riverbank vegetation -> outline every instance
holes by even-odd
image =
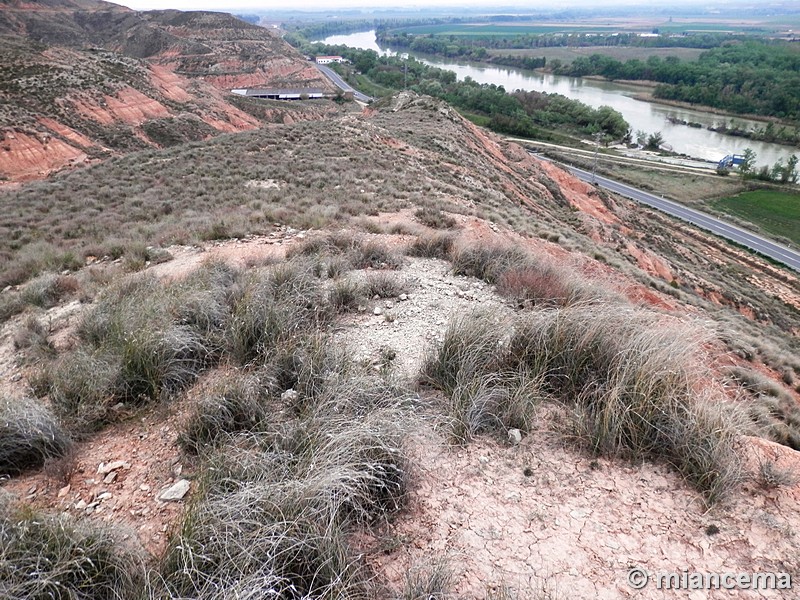
[[[653,56],[645,62],[638,60],[621,61],[597,54],[590,57],[577,59],[569,65],[563,65],[553,71],[557,74],[577,77],[600,75],[610,80],[643,80],[659,82],[653,93],[655,98],[693,103],[742,114],[752,114],[796,121],[800,120],[800,98],[795,92],[800,86],[800,50],[790,44],[764,41],[749,41],[711,49],[701,55],[697,61],[689,62],[670,57],[663,60]]]
[[[547,68],[555,74],[574,77],[601,76],[611,80],[659,82],[653,93],[654,98],[698,104],[736,113],[766,116],[795,121],[800,119],[800,98],[793,92],[800,87],[800,51],[789,43],[721,32],[677,36],[673,34],[645,36],[633,33],[531,33],[502,36],[474,25],[464,26],[463,34],[445,29],[441,25],[400,29],[377,29],[376,38],[384,46],[443,56],[529,69]],[[600,47],[705,49],[698,57],[652,55],[623,61]],[[503,53],[499,50],[527,50],[557,47],[582,47],[596,46],[599,50],[590,56],[578,56],[568,61],[531,53]],[[800,133],[784,129],[766,132],[757,139],[782,143],[800,143]]]
[[[627,135],[629,126],[620,113],[608,107],[594,109],[580,102],[558,94],[518,91],[510,94],[501,86],[479,83],[468,77],[459,82],[455,73],[427,65],[410,57],[406,60],[395,56],[379,56],[376,51],[351,48],[347,46],[333,46],[317,43],[302,45],[303,52],[311,55],[334,54],[343,56],[350,61],[350,65],[335,65],[342,75],[357,85],[367,83],[371,91],[381,88],[393,91],[407,89],[444,100],[458,109],[478,116],[481,123],[498,132],[541,139],[553,139],[554,134],[560,139],[565,133],[582,137],[600,133],[608,139],[619,140]],[[551,131],[558,128],[556,135]]]

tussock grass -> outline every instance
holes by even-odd
[[[0,475],[17,475],[29,469],[40,468],[49,460],[58,458],[67,454],[73,446],[70,438],[53,415],[40,403],[31,399],[0,398]]]
[[[659,321],[658,315],[617,305],[591,304],[559,309],[540,309],[521,316],[513,325],[508,339],[500,339],[499,328],[485,316],[472,316],[453,322],[440,345],[430,353],[421,370],[421,380],[443,390],[451,402],[451,415],[460,426],[455,433],[464,439],[486,428],[507,402],[504,397],[509,379],[526,379],[521,398],[553,398],[574,410],[576,438],[596,453],[667,461],[713,503],[740,480],[740,462],[736,445],[738,426],[720,407],[721,398],[704,396],[708,384],[700,367],[703,361],[700,349],[706,339],[694,328]]]
[[[340,231],[312,237],[299,246],[294,246],[287,251],[287,258],[292,258],[296,256],[304,256],[345,255],[355,250],[360,244],[360,239],[353,235]]]
[[[27,317],[22,325],[18,328],[13,337],[13,342],[15,350],[27,350],[27,359],[38,360],[54,357],[55,351],[48,339],[49,331],[47,327],[38,319],[32,315]]]
[[[77,290],[78,286],[77,280],[73,277],[46,273],[32,280],[25,285],[22,290],[22,300],[28,304],[43,308],[49,308],[56,305],[62,297]]]
[[[773,461],[766,459],[760,459],[756,475],[756,482],[764,489],[773,489],[786,486],[792,486],[797,484],[798,480],[798,476],[796,472],[787,468],[781,468]]]
[[[35,513],[27,509],[19,509],[0,498],[0,587],[7,600],[22,600],[52,598],[67,600],[126,600],[140,596],[144,579],[144,565],[140,556],[121,545],[110,530],[76,520],[65,515],[55,517]]]
[[[800,408],[791,394],[775,381],[754,370],[737,366],[728,369],[727,373],[730,378],[741,386],[748,398],[747,412],[758,433],[764,438],[800,451]]]
[[[26,304],[19,292],[11,291],[0,292],[0,324],[4,323],[16,315],[22,312],[25,308]]]
[[[269,417],[269,411],[265,401],[270,389],[269,383],[260,380],[256,377],[243,375],[237,373],[227,377],[215,385],[199,402],[183,426],[178,441],[183,450],[191,454],[203,454],[215,447],[217,442],[236,432],[258,430]]]
[[[516,301],[520,306],[527,307],[544,304],[550,304],[562,306],[611,298],[611,294],[608,290],[581,280],[578,275],[565,267],[557,267],[550,264],[530,259],[526,265],[518,267],[512,267],[502,272],[497,279],[497,292]]]
[[[355,248],[353,256],[353,266],[358,269],[398,269],[402,264],[402,260],[400,256],[388,248],[384,245],[377,242],[369,241]]]
[[[118,395],[118,383],[121,377],[121,367],[120,360],[100,350],[91,351],[85,348],[79,348],[74,351],[58,359],[50,368],[42,369],[34,379],[32,383],[34,390],[38,396],[48,396],[55,411],[72,432],[80,436],[95,430],[112,421],[114,417],[111,409],[115,405]]]
[[[357,310],[358,307],[363,304],[366,298],[365,288],[357,281],[353,279],[347,278],[335,282],[329,292],[328,297],[330,303],[333,309],[337,312],[351,312]]]
[[[244,284],[240,295],[233,303],[230,324],[227,335],[230,356],[241,364],[248,364],[258,359],[263,360],[272,354],[282,351],[291,346],[297,345],[302,336],[330,321],[333,313],[320,284],[314,277],[311,263],[300,260],[277,265],[270,270],[255,272]]]
[[[432,235],[418,236],[407,249],[406,253],[410,256],[428,258],[436,258],[449,260],[452,252],[455,247],[457,238],[456,234],[442,232],[438,232]]]
[[[96,429],[115,418],[110,408],[121,402],[127,405],[136,406],[171,397],[191,384],[201,372],[221,358],[226,341],[225,335],[231,318],[229,304],[236,292],[238,273],[221,263],[210,263],[180,282],[166,285],[153,277],[138,277],[109,288],[98,302],[85,316],[77,330],[83,345],[59,358],[53,368],[45,368],[37,379],[36,388],[40,394],[48,394],[57,412],[78,432]]]
[[[395,298],[409,291],[409,286],[406,280],[392,273],[382,272],[372,273],[366,278],[364,285],[365,295],[369,298],[373,298],[377,296],[381,298]]]
[[[455,598],[452,589],[455,578],[451,565],[445,559],[433,559],[423,564],[413,565],[406,574],[403,588],[398,600],[447,600]]]
[[[455,249],[451,256],[451,260],[454,274],[474,277],[485,280],[489,283],[496,283],[498,279],[504,272],[513,267],[518,267],[527,263],[529,259],[528,253],[518,247],[495,245],[467,245]]]
[[[445,331],[442,342],[427,355],[420,372],[421,381],[442,390],[448,395],[452,394],[461,383],[498,370],[500,363],[500,347],[503,329],[499,317],[488,312],[475,312],[452,320]]]
[[[435,229],[451,229],[457,226],[457,221],[451,216],[446,214],[442,210],[431,207],[423,207],[415,211],[414,216],[422,224]]]
[[[273,426],[271,430],[230,439],[226,445],[227,451],[211,457],[203,499],[191,508],[168,551],[162,575],[165,597],[221,598],[219,590],[237,590],[241,597],[263,594],[265,587],[280,598],[371,598],[368,572],[348,544],[345,532],[357,524],[366,524],[385,517],[398,509],[405,497],[408,467],[403,447],[407,419],[394,408],[371,411],[360,420],[353,418],[358,402],[338,412],[325,403],[319,404],[314,415],[302,421]]]
[[[562,306],[593,301],[619,299],[610,290],[585,281],[576,273],[565,266],[558,266],[534,256],[523,249],[512,246],[494,245],[465,245],[454,249],[451,253],[454,274],[472,276],[496,285],[499,293],[516,301],[521,308],[544,304]]]

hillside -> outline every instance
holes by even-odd
[[[798,524],[800,425],[800,286],[795,274],[627,200],[606,194],[472,124],[443,102],[405,92],[355,112],[227,134],[171,148],[136,151],[97,165],[0,191],[0,317],[1,466],[10,476],[0,497],[1,556],[0,590],[13,599],[45,594],[67,574],[119,598],[403,598],[662,598],[653,584],[639,593],[625,583],[628,570],[799,574],[793,533]],[[52,550],[52,570],[40,571],[30,558]],[[103,572],[89,570],[82,556],[106,560]],[[785,590],[766,590],[762,597],[785,598]],[[725,589],[704,597],[729,598]]]
[[[250,101],[232,96],[229,91],[236,86],[317,87],[332,91],[331,84],[307,61],[272,32],[220,13],[179,13],[175,10],[140,13],[104,2],[65,2],[25,3],[0,3],[0,50],[4,58],[0,71],[0,127],[3,137],[0,153],[0,178],[11,181],[38,178],[60,168],[83,164],[147,147],[161,147],[205,139],[220,133],[245,130],[267,124],[319,118],[337,108],[326,101],[303,107]]]

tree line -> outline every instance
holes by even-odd
[[[651,57],[645,61],[635,59],[624,62],[600,54],[578,58],[569,65],[561,65],[553,70],[556,74],[580,77],[588,75],[600,75],[610,80],[647,80],[659,82],[653,93],[656,98],[681,101],[718,108],[736,113],[769,116],[798,121],[800,116],[800,49],[785,43],[770,43],[762,41],[749,41],[724,46],[706,51],[695,61],[683,61],[675,57]]]
[[[614,47],[618,46],[652,48],[687,48],[708,49],[715,48],[727,43],[747,40],[748,36],[736,34],[721,33],[664,34],[653,36],[642,36],[637,33],[534,33],[511,35],[484,35],[472,32],[468,35],[416,34],[394,28],[389,23],[381,23],[376,26],[376,39],[383,46],[412,48],[413,43],[436,48],[455,46],[460,48],[462,53],[475,52],[481,49],[530,49],[552,47],[593,47],[597,46]]]
[[[394,90],[399,90],[407,87],[415,92],[439,98],[464,111],[484,116],[489,127],[498,132],[528,137],[547,137],[546,129],[557,129],[561,132],[582,135],[600,134],[608,140],[620,140],[628,134],[629,126],[620,113],[608,107],[594,109],[583,103],[558,94],[518,91],[509,94],[503,87],[492,84],[481,84],[468,77],[459,82],[454,72],[427,65],[411,57],[407,60],[394,56],[380,56],[376,51],[356,49],[341,45],[333,46],[317,43],[304,45],[301,50],[310,55],[336,54],[348,59],[355,70],[363,74],[373,83]]]

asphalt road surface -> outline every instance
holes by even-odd
[[[610,191],[637,201],[697,226],[712,233],[737,243],[783,264],[796,271],[800,271],[800,252],[729,223],[723,220],[675,202],[613,180],[597,175],[595,179],[598,185]],[[585,170],[564,166],[581,180],[592,183],[592,174]]]
[[[316,65],[319,70],[325,75],[337,86],[342,90],[346,92],[352,92],[355,99],[361,102],[368,103],[374,99],[358,91],[348,84],[334,71],[328,67],[323,65]]]

